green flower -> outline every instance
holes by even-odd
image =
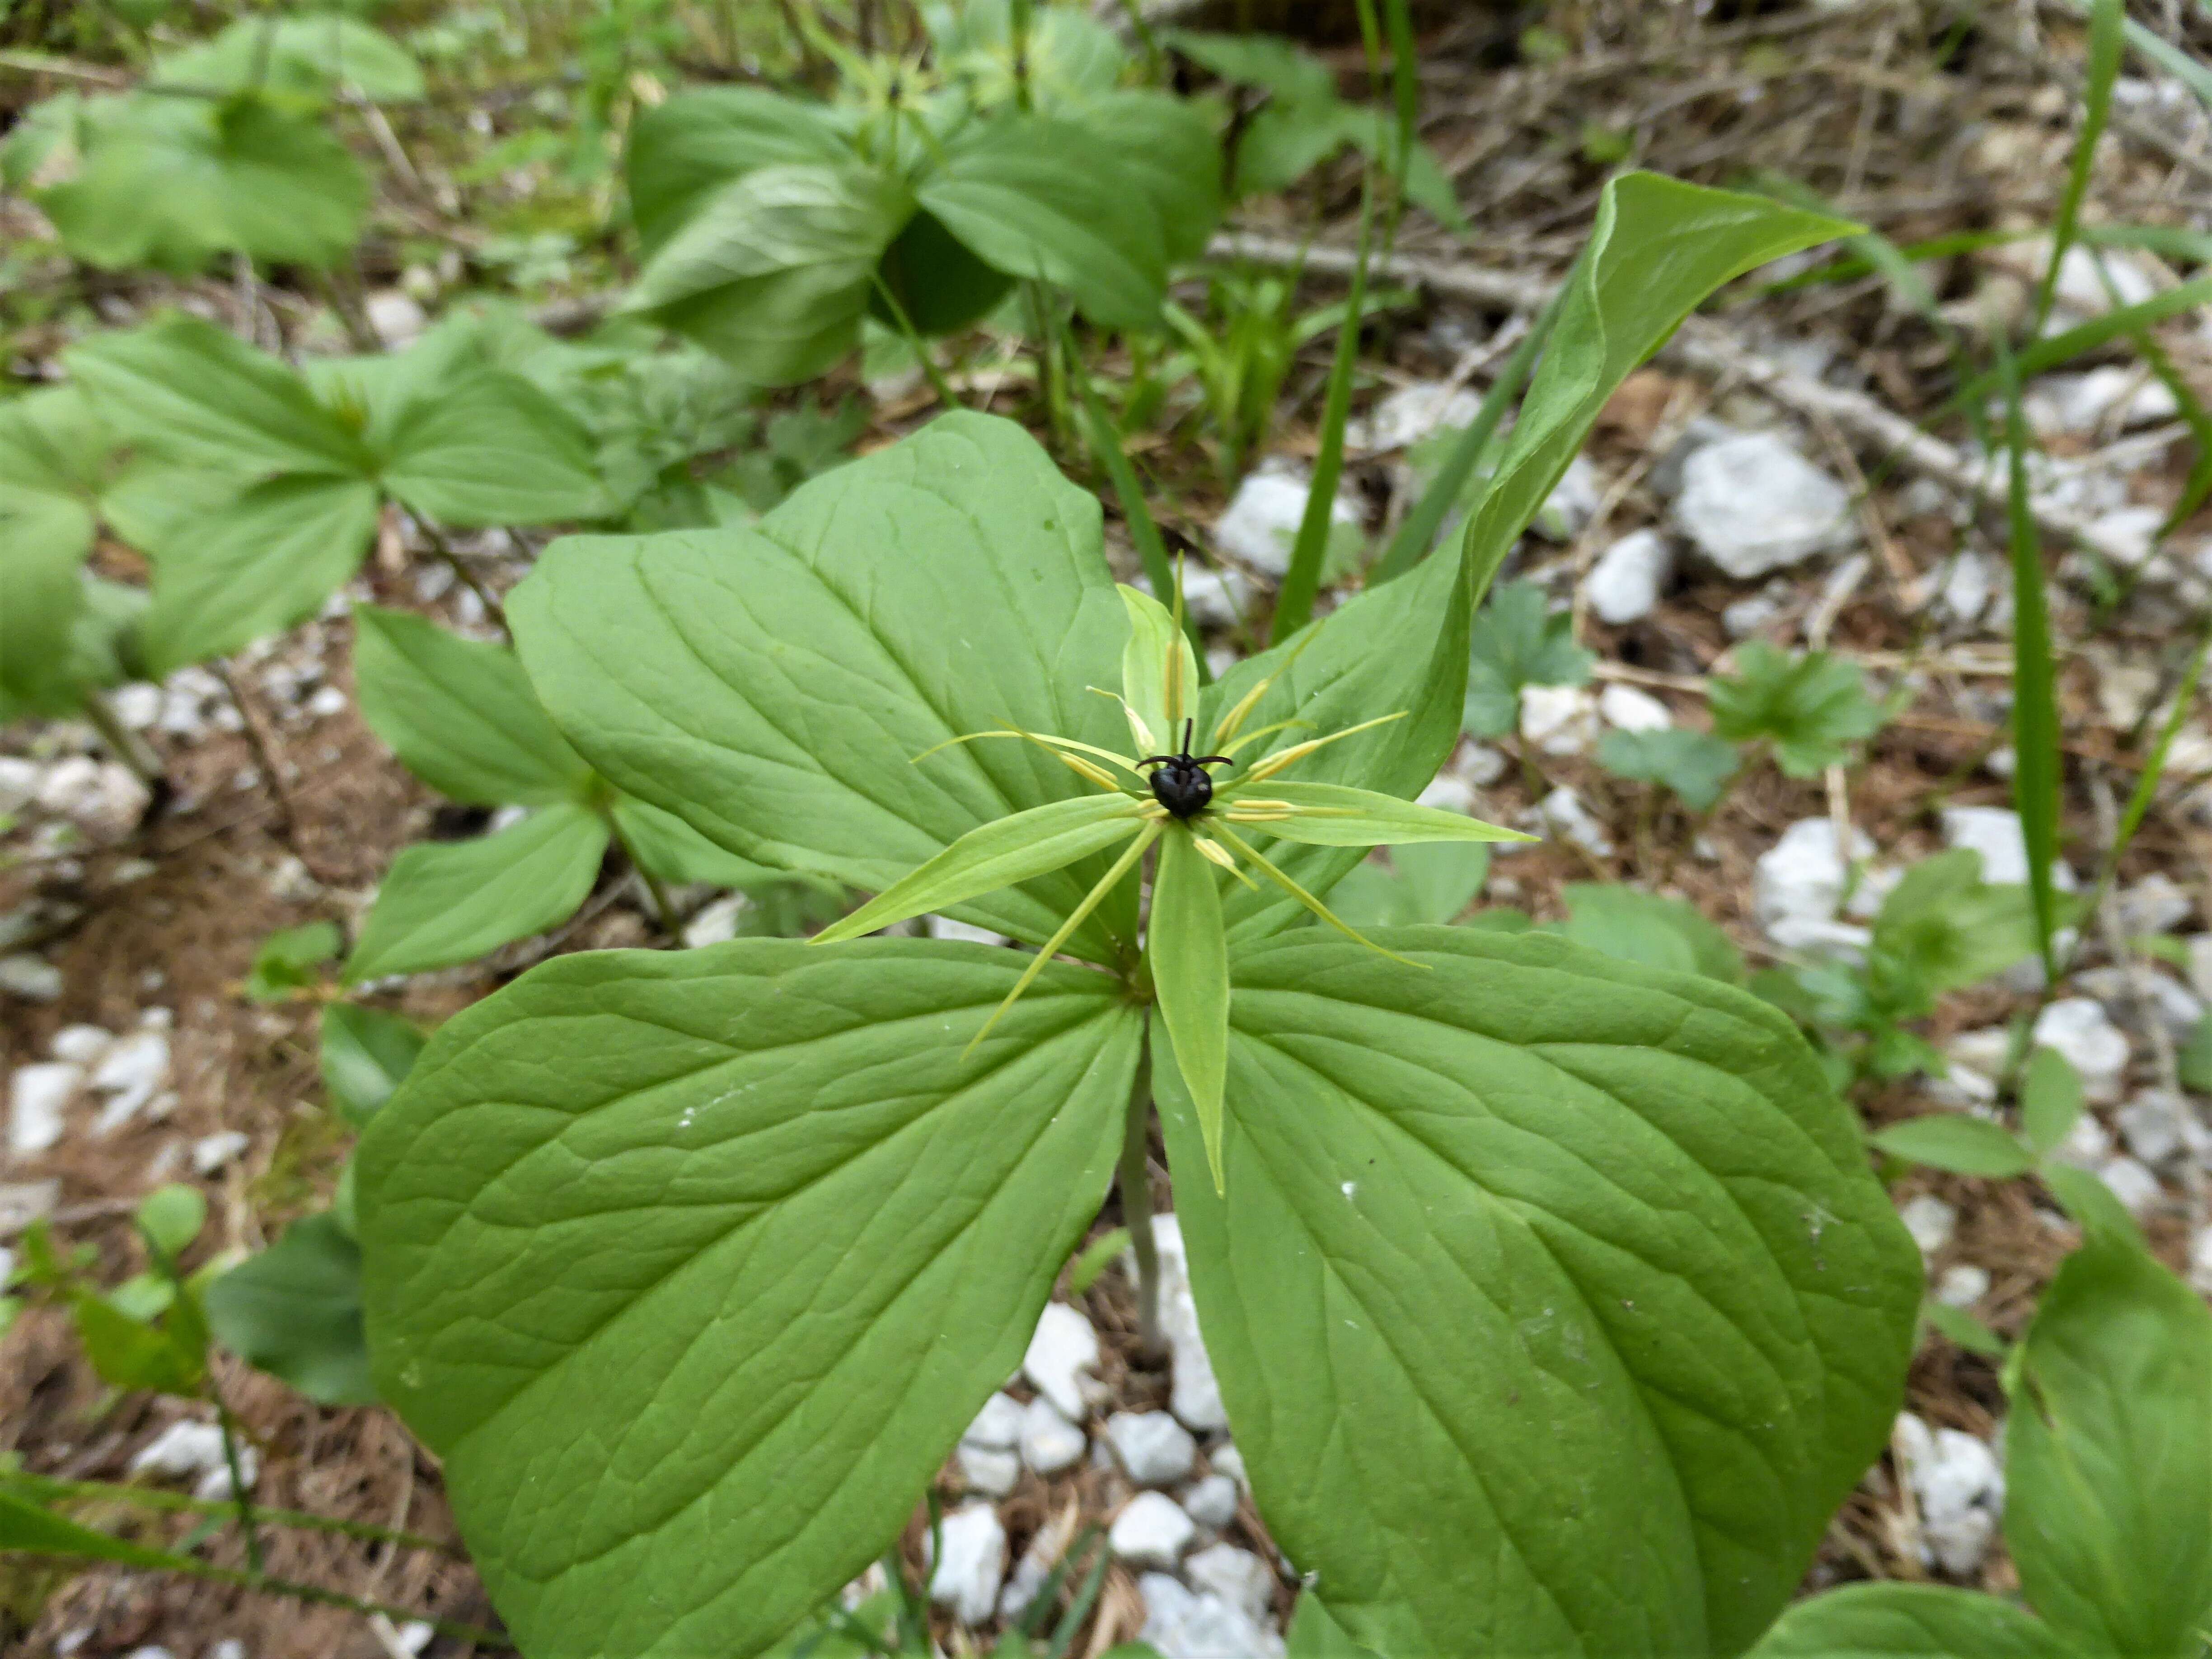
[[[1368,847],[1418,842],[1529,841],[1522,833],[1367,789],[1277,779],[1321,747],[1404,717],[1400,712],[1269,750],[1264,746],[1307,726],[1295,718],[1245,732],[1243,726],[1297,653],[1221,714],[1199,754],[1192,749],[1199,685],[1195,659],[1179,618],[1144,592],[1121,587],[1132,628],[1118,696],[1134,744],[1131,754],[1011,726],[952,739],[952,744],[1006,737],[1040,744],[1104,793],[1057,800],[973,830],[815,939],[817,944],[840,942],[1037,877],[1126,842],[1119,856],[1049,939],[969,1047],[981,1041],[1086,918],[1156,846],[1159,849],[1145,933],[1146,965],[1183,1080],[1194,1102],[1217,1189],[1223,1184],[1220,1139],[1227,1054],[1230,969],[1219,890],[1220,872],[1256,888],[1247,866],[1279,886],[1332,927],[1380,951],[1248,840],[1247,834],[1308,844]],[[1216,780],[1212,767],[1237,767],[1239,755],[1259,746],[1264,752],[1231,777]],[[1180,733],[1183,748],[1163,753]]]

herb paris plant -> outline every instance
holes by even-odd
[[[556,726],[595,772],[737,854],[881,894],[842,933],[934,908],[1041,949],[880,937],[562,957],[451,1021],[364,1137],[358,1188],[368,1324],[377,1387],[443,1458],[458,1517],[493,1594],[526,1653],[759,1654],[881,1552],[981,1402],[1018,1363],[1055,1276],[1097,1214],[1118,1162],[1139,1170],[1157,1091],[1200,1316],[1259,1505],[1291,1561],[1318,1576],[1294,1639],[1407,1656],[1458,1650],[1479,1630],[1513,1653],[1732,1654],[1759,1637],[1887,1431],[1914,1327],[1922,1273],[1844,1111],[1786,1018],[1730,986],[1605,958],[1556,938],[1413,926],[1355,940],[1304,925],[1372,842],[1445,830],[1410,805],[1459,736],[1475,599],[1616,383],[1718,281],[1830,232],[1827,223],[1677,185],[1622,181],[1602,227],[1736,215],[1722,252],[1691,239],[1640,270],[1634,317],[1598,313],[1620,246],[1589,266],[1471,534],[1201,690],[1170,612],[1115,586],[1097,508],[1012,424],[960,414],[800,488],[756,526],[559,542],[511,598],[518,655]],[[1133,844],[1160,850],[1149,915]],[[1141,1243],[1144,1182],[1130,1182],[1123,1209]]]

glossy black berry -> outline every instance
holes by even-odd
[[[1212,781],[1203,768],[1211,764],[1229,764],[1228,757],[1218,756],[1194,757],[1189,751],[1194,721],[1186,721],[1183,748],[1179,754],[1146,757],[1139,763],[1156,766],[1150,781],[1156,800],[1177,819],[1188,819],[1205,809],[1212,799]]]

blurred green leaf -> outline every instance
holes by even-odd
[[[336,923],[325,920],[279,930],[268,936],[258,949],[242,987],[246,999],[258,1003],[277,1002],[317,983],[321,976],[313,970],[338,957],[343,944]]]
[[[347,1003],[331,1003],[324,1009],[320,1024],[320,1072],[330,1104],[356,1129],[362,1128],[407,1076],[427,1039],[411,1023],[388,1012]]]
[[[1489,738],[1510,733],[1518,727],[1520,692],[1527,685],[1579,685],[1589,680],[1595,656],[1573,642],[1571,617],[1566,611],[1553,611],[1541,586],[1524,580],[1501,584],[1474,619],[1470,632],[1470,664],[1466,696],[1465,728],[1475,736]]]
[[[1717,734],[1738,743],[1768,742],[1783,772],[1793,777],[1813,777],[1846,757],[1850,744],[1871,736],[1885,723],[1882,709],[1866,695],[1863,675],[1857,665],[1819,652],[1791,656],[1761,641],[1750,641],[1739,648],[1735,675],[1714,677],[1710,683],[1710,702]]]
[[[227,1272],[210,1286],[204,1299],[210,1332],[223,1346],[314,1400],[327,1405],[356,1405],[374,1402],[362,1308],[360,1248],[331,1216],[322,1213],[295,1222],[273,1245]]]
[[[1741,762],[1736,747],[1717,736],[1676,726],[1653,730],[1607,730],[1600,739],[1595,757],[1600,765],[1619,777],[1660,785],[1673,792],[1692,811],[1709,811],[1719,801]]]

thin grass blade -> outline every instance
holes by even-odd
[[[1358,242],[1346,317],[1340,327],[1326,395],[1320,439],[1309,498],[1272,621],[1269,643],[1287,638],[1310,623],[1334,521],[1334,507],[1343,470],[1346,434],[1355,377],[1375,228],[1376,167],[1370,162],[1363,191]]]
[[[2014,602],[2014,798],[2026,844],[2039,951],[2048,976],[2057,978],[2055,938],[2059,925],[2053,872],[2057,855],[2061,758],[2047,595],[2039,537],[2031,506],[2027,471],[2028,442],[2016,368],[2000,335],[1996,338],[2005,393],[2008,536]]]

